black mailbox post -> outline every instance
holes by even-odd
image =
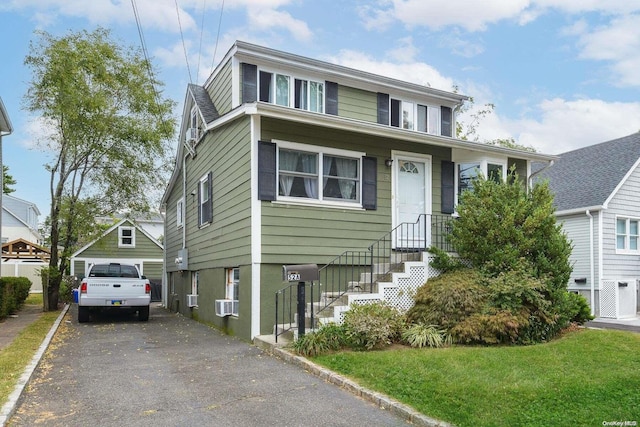
[[[298,332],[299,337],[304,335],[305,331],[305,307],[306,303],[305,290],[305,282],[310,282],[319,280],[319,273],[317,264],[303,264],[299,265],[283,265],[283,281],[294,282],[298,282],[297,293]]]

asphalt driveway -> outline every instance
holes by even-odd
[[[152,304],[151,315],[149,322],[138,322],[135,316],[116,315],[100,316],[89,323],[77,324],[74,309],[68,313],[19,402],[14,415],[9,421],[10,426],[276,426],[395,426],[408,425],[403,419],[310,374],[299,367],[265,354],[258,348]]]

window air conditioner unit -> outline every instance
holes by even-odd
[[[187,297],[187,306],[190,307],[198,307],[198,295],[196,294],[188,294]]]
[[[237,305],[237,301],[224,299],[222,300],[215,300],[215,311],[217,316],[222,317],[228,316],[233,314],[233,309],[234,301]]]
[[[188,128],[185,134],[185,140],[188,142],[194,142],[197,140],[198,136],[198,129],[196,128]]]

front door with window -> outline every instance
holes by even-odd
[[[425,248],[429,245],[427,229],[429,229],[431,208],[431,158],[428,156],[397,154],[393,157],[394,205],[394,213],[393,224],[394,228],[398,227],[394,237],[395,247],[405,249],[414,249]]]

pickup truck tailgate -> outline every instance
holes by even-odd
[[[110,298],[116,296],[120,298],[133,297],[137,297],[145,294],[145,282],[143,279],[117,278],[93,278],[87,282],[87,288],[86,295],[93,298],[100,297]]]

